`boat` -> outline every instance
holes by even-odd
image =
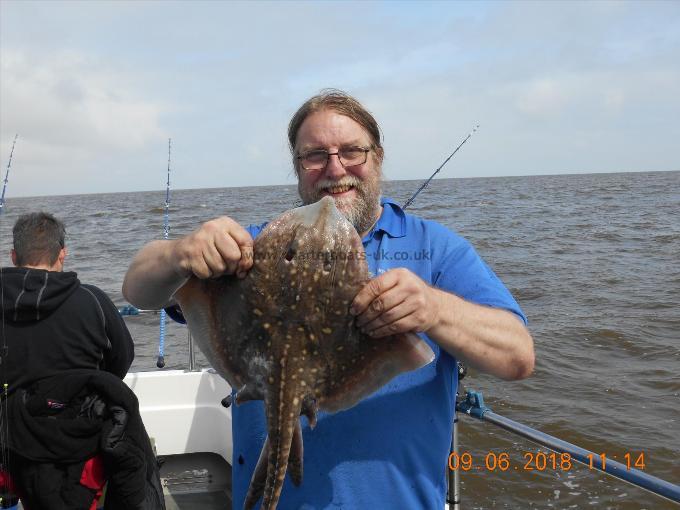
[[[140,404],[140,412],[160,464],[160,473],[167,510],[228,510],[232,508],[231,485],[231,467],[233,448],[231,429],[231,408],[224,398],[231,394],[231,386],[212,369],[197,370],[175,370],[129,373],[124,380],[137,396]],[[445,510],[454,510],[448,503]]]
[[[231,464],[233,447],[231,429],[231,409],[222,405],[223,399],[232,393],[227,382],[212,369],[198,371],[192,370],[175,370],[129,373],[125,378],[125,382],[138,397],[141,415],[159,461],[167,510],[188,509],[231,509]]]
[[[228,510],[232,509],[231,470],[233,450],[230,396],[232,390],[228,383],[211,368],[197,370],[194,365],[193,346],[190,340],[189,368],[184,370],[168,370],[132,372],[123,379],[138,397],[141,415],[159,462],[161,480],[167,510]],[[579,455],[584,458],[593,453],[496,414],[485,406],[481,394],[469,392],[457,404],[457,415],[466,415],[495,424],[509,432],[519,435],[556,452],[569,452],[577,462]],[[606,468],[596,465],[592,467],[639,486],[673,502],[680,503],[680,486],[670,483],[634,469],[627,469],[621,464],[608,460]],[[454,471],[449,478],[449,496],[444,510],[458,510],[463,507],[460,500],[459,471]],[[456,431],[454,426],[452,451],[456,451]],[[10,508],[21,510],[21,504]]]
[[[232,508],[231,484],[231,471],[233,448],[231,429],[232,423],[230,402],[231,386],[211,368],[199,370],[193,369],[193,356],[190,356],[190,369],[129,373],[124,380],[138,397],[143,420],[159,461],[162,482],[167,510],[228,510]],[[672,502],[680,503],[680,486],[608,459],[605,467],[594,453],[496,414],[485,406],[482,395],[470,390],[457,404],[457,416],[466,415],[486,421],[558,453],[567,453],[576,461],[647,490]],[[462,507],[460,499],[459,471],[449,472],[449,493],[444,510],[458,510]],[[452,451],[457,453],[457,435],[455,426],[453,432]]]
[[[190,333],[188,339],[188,369],[130,372],[123,380],[138,398],[140,413],[159,463],[161,481],[167,510],[232,510],[232,492],[231,488],[233,447],[232,436],[231,387],[213,368],[196,368],[193,342]],[[492,424],[559,454],[566,453],[572,460],[589,466],[591,470],[603,472],[642,488],[670,502],[680,503],[680,486],[653,476],[610,459],[604,460],[597,454],[497,414],[485,406],[482,394],[472,391],[458,397],[452,437],[452,455],[459,457],[456,422],[464,415]],[[459,510],[466,506],[461,504],[460,491],[460,470],[450,469],[448,473],[449,492],[443,510]],[[128,305],[118,310],[124,316],[158,312],[151,310],[140,310]],[[459,365],[459,380],[466,372]],[[9,510],[22,510],[20,502]]]
[[[129,373],[124,380],[138,397],[141,415],[156,454],[160,467],[161,478],[167,510],[228,510],[232,508],[231,487],[232,436],[231,431],[231,409],[222,405],[221,401],[232,392],[227,382],[212,369],[199,370],[177,370],[138,372]],[[6,507],[12,510],[23,510],[20,502],[14,506]]]

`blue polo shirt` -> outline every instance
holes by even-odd
[[[311,431],[305,417],[301,418],[304,444],[303,481],[298,488],[286,477],[278,508],[285,510],[340,509],[374,510],[387,509],[424,509],[441,510],[444,506],[446,491],[445,470],[450,447],[457,380],[456,360],[423,334],[435,354],[435,360],[421,369],[400,375],[352,408],[335,414],[319,413],[317,427]],[[375,276],[394,268],[407,268],[429,283],[473,302],[511,311],[527,322],[517,303],[493,272],[481,259],[467,241],[436,222],[421,219],[406,213],[392,200],[382,199],[383,212],[375,227],[363,240],[370,272]],[[266,435],[266,423],[262,401],[252,401],[232,407],[233,429],[233,509],[241,508]],[[264,225],[247,227],[252,236],[256,237]]]

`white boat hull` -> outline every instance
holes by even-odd
[[[231,464],[233,450],[231,409],[221,405],[221,400],[232,392],[227,382],[212,370],[196,371],[167,370],[169,371],[137,372],[128,374],[125,378],[125,382],[135,393],[139,400],[141,415],[148,433],[154,442],[157,455],[162,456],[201,452],[211,452],[219,455]]]

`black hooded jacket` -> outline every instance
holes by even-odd
[[[81,284],[75,272],[56,272],[25,268],[1,268],[0,311],[2,322],[0,333],[0,377],[8,386],[9,397],[3,407],[7,412],[7,445],[10,453],[9,470],[31,509],[69,510],[77,508],[88,508],[95,492],[80,484],[80,477],[85,461],[96,454],[102,454],[110,487],[106,509],[156,510],[164,507],[157,465],[139,413],[137,399],[122,380],[134,359],[134,345],[130,334],[115,306],[103,291],[94,286]]]
[[[75,272],[60,272],[23,268],[2,268],[0,273],[2,328],[0,332],[0,375],[3,383],[8,383],[10,393],[35,381],[74,369],[102,369],[123,379],[134,358],[134,347],[132,339],[117,309],[105,293],[95,286],[81,284]]]
[[[21,389],[10,396],[5,408],[9,417],[6,432],[9,446],[10,472],[20,492],[25,507],[31,510],[85,510],[90,508],[95,491],[84,486],[79,481],[86,460],[96,455],[101,455],[108,481],[104,510],[160,510],[165,508],[158,467],[150,442],[139,413],[137,397],[123,381],[111,374],[100,370],[72,370],[65,373],[41,380],[26,389]]]

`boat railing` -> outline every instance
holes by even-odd
[[[130,316],[149,315],[149,314],[158,315],[162,313],[162,310],[148,309],[140,309],[128,304],[117,308],[122,317]],[[197,371],[195,357],[195,351],[194,342],[191,334],[187,327],[188,357],[188,367],[189,371]],[[164,317],[161,318],[161,324],[164,320]],[[163,368],[162,366],[157,368]]]
[[[550,450],[566,457],[562,457],[561,461],[576,461],[590,468],[627,482],[673,502],[680,503],[680,486],[646,473],[634,467],[635,459],[629,458],[626,464],[608,458],[604,455],[593,452],[495,413],[485,405],[482,393],[468,390],[464,399],[459,400],[456,405],[456,423],[458,414],[463,414],[482,421],[488,422],[514,434],[525,438]],[[449,469],[454,472],[454,476],[449,476],[449,493],[448,502],[453,510],[460,510],[460,483],[459,475],[460,469]],[[452,444],[452,454],[458,465],[449,467],[460,467],[460,457],[456,425],[454,429]]]

